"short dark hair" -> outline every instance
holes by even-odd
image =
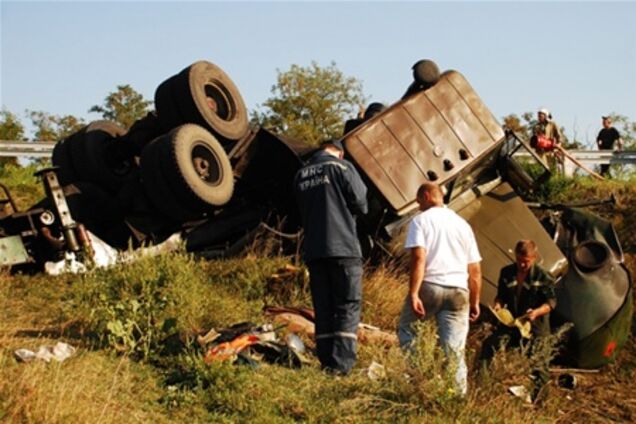
[[[435,200],[439,201],[443,201],[443,192],[441,188],[438,184],[430,182],[426,182],[421,184],[417,192],[417,198],[421,198],[425,193],[430,193]]]
[[[524,256],[535,255],[539,252],[536,243],[532,240],[519,240],[515,247],[515,254],[518,256]]]
[[[333,139],[328,139],[321,143],[321,148],[325,148],[331,146],[332,146],[342,151],[344,151],[344,147],[342,142],[341,140]]]

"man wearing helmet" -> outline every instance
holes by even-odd
[[[546,158],[551,169],[555,169],[558,160],[562,160],[553,153],[553,145],[560,145],[562,137],[559,127],[552,119],[552,115],[547,108],[540,108],[537,113],[537,122],[533,129],[533,136],[531,142],[532,145],[536,150],[540,157]],[[545,142],[547,142],[547,147]]]

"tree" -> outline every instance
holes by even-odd
[[[116,91],[111,93],[106,97],[102,106],[95,105],[90,108],[88,112],[94,112],[101,113],[103,118],[108,120],[115,121],[126,129],[130,128],[135,121],[143,117],[148,113],[148,109],[152,102],[144,99],[142,95],[136,91],[129,85],[118,85]]]
[[[624,144],[623,149],[626,150],[632,150],[636,149],[636,121],[630,121],[627,116],[615,113],[611,113],[610,117],[612,121],[619,132]]]
[[[303,141],[314,146],[327,139],[341,137],[345,120],[352,115],[356,115],[361,106],[366,100],[362,92],[362,83],[353,77],[345,77],[333,61],[329,67],[320,67],[314,60],[309,67],[302,67],[294,64],[287,72],[277,71],[277,83],[271,87],[272,96],[263,103],[264,111],[253,111],[252,122],[271,129],[281,134]]]
[[[502,118],[503,124],[505,128],[513,131],[521,136],[528,137],[528,131],[527,120],[526,124],[522,123],[520,118],[515,114],[510,114]]]
[[[5,109],[0,110],[0,140],[11,141],[22,141],[26,140],[24,126],[16,116],[16,115]],[[9,157],[0,157],[0,166],[3,166],[8,163],[17,164],[17,159]]]
[[[41,111],[30,111],[29,114],[32,123],[36,130],[33,136],[34,139],[40,141],[58,141],[65,138],[79,130],[85,125],[83,119],[75,117],[71,115],[60,116],[54,115]]]

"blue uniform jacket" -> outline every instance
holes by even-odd
[[[294,184],[304,230],[304,258],[306,262],[320,258],[343,257],[360,258],[362,254],[357,235],[355,214],[367,214],[368,206],[366,198],[367,189],[353,165],[348,161],[337,158],[321,150],[312,156],[307,165],[300,169],[295,176]]]

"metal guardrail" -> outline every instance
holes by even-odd
[[[566,150],[572,157],[588,168],[592,169],[596,166],[601,165],[636,165],[636,151],[587,150]],[[564,157],[564,161],[558,165],[557,170],[565,176],[573,176],[579,167],[570,160]],[[515,153],[515,157],[531,157],[530,153],[521,151]]]
[[[615,151],[603,150],[599,151],[595,150],[567,150],[573,157],[585,165],[616,164],[636,164],[636,151]],[[56,142],[37,141],[21,142],[16,141],[0,140],[0,157],[50,157]],[[524,154],[520,152],[519,155],[523,156]]]
[[[599,151],[589,150],[568,150],[569,153],[580,162],[586,165],[613,164],[636,164],[636,151],[617,151],[603,150]]]
[[[37,141],[29,142],[24,142],[0,140],[0,157],[42,157],[46,158],[51,157],[53,149],[56,143],[54,142]]]

